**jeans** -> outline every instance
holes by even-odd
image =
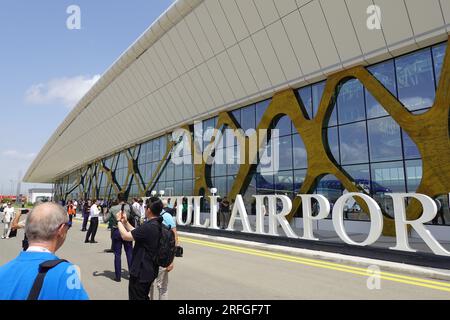
[[[121,279],[121,263],[122,245],[124,248],[128,265],[128,270],[130,270],[132,258],[132,242],[126,241],[123,240],[118,229],[117,228],[112,231],[112,246],[114,253],[114,259],[115,275],[116,279]]]
[[[169,280],[168,276],[169,272],[164,268],[160,267],[159,270],[158,276],[152,284],[150,288],[150,300],[168,300],[168,288]],[[155,286],[157,287],[159,295],[158,294],[158,299],[154,299],[154,290]]]

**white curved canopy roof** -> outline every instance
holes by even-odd
[[[179,126],[235,106],[241,106],[272,96],[274,92],[290,87],[297,87],[325,78],[327,74],[358,64],[371,64],[446,39],[450,29],[450,0],[204,0],[178,0],[150,26],[136,42],[130,46],[81,100],[54,133],[31,165],[23,180],[30,182],[53,182],[58,178],[88,163],[171,130]],[[374,4],[381,8],[382,30],[369,30],[367,8]]]

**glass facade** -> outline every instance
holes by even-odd
[[[336,164],[377,201],[385,212],[392,215],[392,204],[385,194],[392,192],[415,192],[422,178],[422,163],[419,151],[410,138],[357,79],[349,79],[337,86],[331,115],[323,129],[324,138],[328,147],[328,152]],[[115,196],[116,188],[108,183],[108,172],[111,171],[114,183],[120,189],[128,180],[129,187],[127,191],[130,196],[142,196],[152,190],[165,190],[166,195],[193,195],[195,179],[193,164],[175,164],[182,162],[178,153],[167,149],[168,137],[162,136],[101,161],[103,169],[92,165],[56,182],[56,189],[61,198],[71,198],[83,196],[109,198]],[[367,67],[368,71],[395,97],[412,113],[425,113],[434,102],[446,48],[446,42]],[[249,173],[247,189],[242,192],[249,214],[255,214],[252,194],[284,194],[293,198],[303,184],[308,167],[307,151],[301,137],[288,117],[284,116],[274,121],[273,128],[278,129],[279,135],[271,141],[278,146],[280,154],[279,170],[270,171],[261,164],[254,166]],[[240,149],[237,140],[227,141],[230,137],[223,136],[223,144],[215,150],[213,162],[207,165],[206,176],[208,186],[217,188],[219,195],[224,196],[230,192],[239,170]],[[271,99],[230,111],[231,114],[244,131],[256,129]],[[314,118],[319,107],[325,85],[323,81],[296,90],[299,103],[305,108],[308,118]],[[332,203],[347,191],[336,177],[328,175],[321,178],[312,192],[324,194]],[[205,150],[217,124],[217,116],[192,126],[192,135],[201,150]],[[368,215],[355,203],[348,206],[347,219],[368,220]],[[448,200],[444,194],[441,198],[443,217],[438,223],[450,223]],[[91,178],[93,170],[97,170],[95,179],[82,179],[83,175]],[[173,154],[170,159],[164,159],[165,152]],[[209,130],[211,134],[205,138],[201,133]],[[185,157],[192,158],[190,151]]]

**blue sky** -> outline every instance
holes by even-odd
[[[0,119],[1,123],[0,156],[0,194],[9,192],[18,179],[20,171],[23,175],[34,158],[57,127],[64,119],[80,96],[151,24],[156,18],[170,6],[173,0],[40,0],[1,0],[0,5]],[[69,15],[66,11],[70,5],[78,5],[81,10],[81,30],[70,30],[65,26]],[[24,189],[32,185],[24,185]]]

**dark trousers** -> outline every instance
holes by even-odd
[[[88,229],[85,241],[89,241],[90,236],[91,238],[90,242],[91,241],[95,241],[95,236],[97,232],[98,226],[98,217],[93,217],[95,218],[91,218],[90,223],[89,229]]]
[[[139,279],[133,276],[130,276],[129,285],[129,300],[150,300],[149,298],[150,288],[153,281],[151,282],[146,282],[144,283],[139,281]]]
[[[82,231],[86,231],[87,230],[87,226],[89,215],[85,213],[83,213],[83,220],[82,227]]]
[[[131,267],[132,255],[132,242],[126,241],[123,240],[118,229],[114,228],[112,235],[112,246],[114,253],[114,259],[115,275],[116,279],[121,279],[121,263],[122,245],[125,251],[129,271]]]

